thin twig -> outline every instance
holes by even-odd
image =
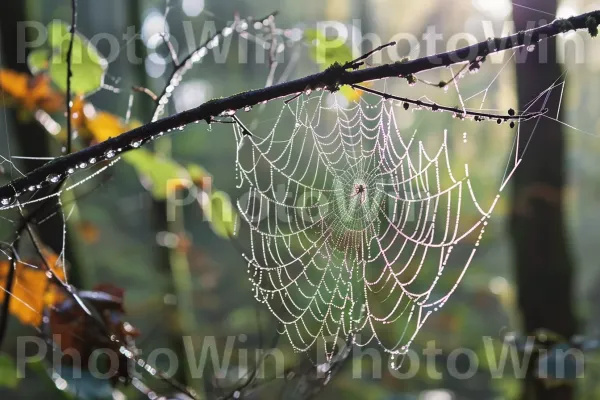
[[[46,180],[51,174],[64,175],[69,169],[88,164],[90,159],[94,158],[98,161],[108,159],[107,154],[112,155],[132,150],[158,137],[163,133],[197,121],[208,121],[226,111],[237,110],[287,96],[294,95],[310,89],[324,88],[336,91],[341,85],[349,85],[392,77],[403,77],[438,68],[466,62],[471,63],[490,54],[528,45],[533,45],[544,39],[573,30],[585,29],[593,32],[600,21],[600,11],[594,11],[567,19],[560,19],[545,25],[505,37],[485,41],[453,51],[408,61],[349,71],[336,64],[322,72],[298,79],[264,88],[236,94],[229,97],[209,101],[196,108],[167,117],[134,129],[121,135],[75,153],[63,156],[49,162],[26,175],[0,188],[0,206],[15,205],[15,196],[21,195],[29,188],[47,184]]]
[[[478,111],[472,111],[455,107],[444,106],[436,103],[396,96],[358,85],[349,85],[358,90],[364,91],[368,93],[376,95],[385,99],[390,99],[399,101],[405,104],[412,104],[418,107],[422,107],[430,109],[431,111],[450,112],[454,113],[455,116],[460,118],[473,117],[477,121],[492,120],[500,123],[508,121],[524,121],[539,117],[547,113],[548,109],[544,109],[540,111],[523,113],[519,114],[510,110],[508,114],[495,114]]]
[[[158,100],[158,96],[153,92],[149,89],[144,87],[137,86],[133,86],[132,89],[133,91],[145,94],[148,96],[155,102]]]
[[[67,118],[67,132],[66,155],[71,154],[72,148],[72,139],[73,134],[72,129],[71,113],[72,103],[71,93],[72,69],[72,57],[75,34],[76,30],[77,12],[77,0],[71,0],[72,19],[70,29],[70,38],[67,56],[67,71],[66,94]]]

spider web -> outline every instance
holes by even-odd
[[[309,91],[297,99],[284,103],[272,127],[250,131],[239,118],[233,126],[237,141],[236,172],[242,192],[237,203],[241,219],[238,236],[250,245],[244,255],[256,299],[268,307],[297,351],[304,352],[318,345],[323,345],[329,358],[333,355],[336,342],[352,336],[356,345],[363,346],[376,342],[393,355],[404,355],[427,319],[444,305],[458,286],[472,261],[502,191],[520,162],[524,150],[517,147],[519,131],[503,127],[513,138],[513,155],[500,182],[492,192],[479,193],[470,174],[469,163],[453,160],[460,150],[445,128],[437,137],[401,130],[399,124],[405,112],[404,103],[366,94],[357,102],[348,102],[340,95]],[[487,95],[499,75],[482,91],[464,100],[456,82],[455,86],[463,111],[468,100],[481,99],[479,110],[483,110]],[[540,99],[543,108],[553,86],[532,101],[528,109]],[[443,275],[450,275],[451,285],[439,282]],[[384,333],[393,325],[394,336]]]

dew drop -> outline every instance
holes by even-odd
[[[68,168],[67,173],[69,174],[73,174],[75,171],[75,169],[71,167],[72,168]]]
[[[60,179],[60,175],[58,174],[49,174],[46,179],[49,182],[53,183],[57,183]]]
[[[30,185],[28,189],[29,191],[33,191],[37,188],[36,187],[32,185],[31,187]]]
[[[115,151],[111,149],[111,150],[106,151],[105,156],[108,159],[110,159],[114,157],[115,155]]]
[[[528,47],[527,45],[527,50],[528,52],[532,52],[535,51],[536,47],[535,45],[529,45]]]
[[[250,106],[246,106],[245,108],[244,106],[244,111],[247,112],[251,111],[252,109],[252,107]]]
[[[10,203],[10,199],[8,198],[2,198],[4,199],[0,200],[0,203],[5,206],[9,204]]]
[[[87,163],[83,162],[81,162],[78,166],[78,168],[83,169],[87,167]]]

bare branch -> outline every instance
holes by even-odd
[[[72,0],[71,3],[72,19],[70,29],[70,36],[69,45],[67,53],[67,68],[66,95],[67,117],[67,132],[66,155],[70,154],[72,149],[72,141],[73,137],[71,115],[72,102],[71,83],[73,74],[72,71],[72,57],[75,34],[76,34],[77,8],[77,0]]]

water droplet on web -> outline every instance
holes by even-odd
[[[306,89],[306,91],[304,92],[306,95],[310,95],[312,92],[312,90],[310,89]]]
[[[75,171],[75,169],[71,167],[72,168],[68,168],[67,173],[69,174],[73,174]]]
[[[31,187],[30,185],[28,189],[29,191],[33,191],[37,188],[36,187],[32,185]]]
[[[245,108],[244,106],[244,111],[247,112],[251,111],[252,109],[252,107],[250,106],[246,106]]]
[[[131,141],[131,146],[135,148],[137,148],[141,146],[141,141],[133,141],[132,143]]]
[[[96,163],[97,159],[96,161],[96,158],[92,158],[94,157],[90,158],[89,163],[89,164],[93,164]]]
[[[53,183],[57,183],[60,179],[60,175],[58,174],[49,174],[46,179],[49,182]]]
[[[78,168],[83,169],[87,167],[87,163],[83,162],[81,162],[78,166]]]
[[[536,47],[535,45],[529,45],[528,47],[527,45],[527,50],[528,52],[532,52],[535,51]]]
[[[115,155],[115,151],[113,150],[108,150],[107,152],[106,150],[105,157],[108,159],[113,158]]]
[[[4,199],[0,200],[0,203],[5,206],[9,204],[10,204],[10,198],[2,198]]]

